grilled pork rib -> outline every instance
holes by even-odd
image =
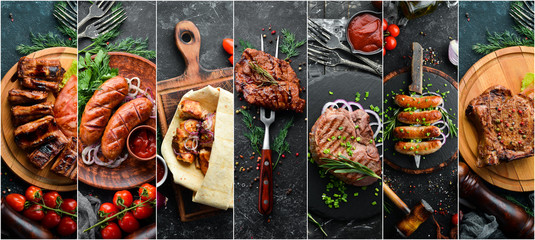
[[[46,104],[37,104],[29,106],[12,106],[11,110],[15,124],[18,125],[24,124],[35,120],[43,117],[47,115],[52,115],[53,113],[53,105],[48,104],[44,103]]]
[[[8,101],[13,105],[26,105],[45,102],[48,96],[48,92],[44,91],[35,91],[27,90],[15,89],[11,89],[8,94]]]
[[[61,66],[61,62],[57,59],[41,59],[29,58],[25,56],[19,59],[18,66],[17,70],[19,78],[37,78],[42,80],[54,82],[58,82],[62,80],[65,70]]]

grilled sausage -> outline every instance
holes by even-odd
[[[433,140],[429,141],[425,141],[416,143],[417,142],[406,142],[400,141],[395,144],[395,150],[400,153],[407,155],[427,155],[433,153],[437,151],[441,148],[442,144],[440,140]]]
[[[439,121],[442,117],[442,115],[440,111],[436,110],[431,110],[431,111],[409,112],[401,112],[397,115],[397,119],[401,122],[407,124],[430,124]]]
[[[403,126],[401,127],[397,127],[395,128],[393,133],[395,138],[410,139],[423,139],[436,137],[440,136],[441,131],[438,127],[434,126],[417,126],[419,127],[411,126]]]
[[[110,79],[103,83],[86,104],[82,117],[80,127],[80,136],[81,142],[85,145],[90,145],[98,142],[102,135],[114,108],[122,102],[128,93],[128,84],[124,77],[117,76]]]
[[[395,103],[399,106],[403,108],[414,107],[418,109],[433,108],[434,108],[442,104],[443,99],[439,96],[430,96],[414,97],[406,95],[396,95],[395,98]]]
[[[57,239],[49,230],[45,228],[41,225],[31,220],[19,213],[13,210],[9,205],[5,203],[5,199],[2,199],[1,206],[1,219],[4,224],[9,224],[9,226],[6,230],[13,233],[17,238],[28,239]]]
[[[48,92],[44,91],[35,91],[16,89],[11,89],[8,94],[8,100],[11,104],[16,105],[25,105],[39,103],[43,102],[47,99],[48,95]]]
[[[130,101],[122,105],[114,114],[107,125],[102,138],[101,147],[103,155],[108,159],[116,159],[124,149],[128,135],[133,128],[149,119],[152,113],[153,108],[153,104],[149,99],[142,97]]]

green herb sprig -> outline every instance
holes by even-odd
[[[439,108],[439,110],[442,114],[443,118],[448,125],[452,134],[456,137],[457,137],[458,128],[457,127],[454,123],[452,119],[457,119],[442,108]]]
[[[390,136],[394,129],[396,128],[397,124],[397,116],[400,110],[399,108],[396,108],[393,112],[392,116],[388,116],[387,114],[383,115],[388,119],[384,122],[385,129],[384,127],[384,133],[383,135],[385,139],[390,139]]]
[[[285,61],[291,58],[299,55],[299,51],[297,49],[305,44],[306,40],[306,39],[299,41],[296,40],[295,34],[294,34],[290,32],[286,29],[282,29],[281,32],[283,36],[282,41],[280,45],[280,52],[286,54],[286,56]]]
[[[308,219],[318,227],[325,237],[328,237],[327,233],[325,232],[320,223],[315,220],[311,215],[310,213],[306,213],[308,214]]]
[[[243,40],[240,39],[239,41],[240,47],[239,51],[242,52],[246,49],[248,48],[252,49],[256,49],[254,45],[252,45],[249,41]]]
[[[357,173],[376,178],[381,179],[376,173],[361,163],[352,161],[346,157],[342,155],[337,155],[329,154],[337,159],[325,158],[320,158],[324,163],[319,166],[323,168],[328,172],[332,170],[335,173]],[[366,177],[364,176],[356,180],[358,181]]]
[[[274,78],[269,72],[253,62],[249,62],[249,67],[250,65],[251,69],[257,73],[262,76],[262,78],[257,80],[260,80],[261,83],[260,86],[267,85],[278,85],[278,83]]]
[[[38,34],[30,33],[30,40],[33,45],[20,44],[16,47],[16,51],[21,54],[26,55],[46,48],[57,47],[76,47],[77,45],[76,39],[67,39],[57,34],[50,32],[46,34],[36,33]]]
[[[291,153],[290,150],[290,146],[286,139],[288,134],[288,132],[291,126],[293,126],[294,119],[292,117],[279,132],[277,136],[274,141],[273,148],[273,150],[277,152],[278,156],[273,166],[273,169],[275,169],[283,153]]]
[[[248,130],[249,131],[244,134],[245,137],[249,139],[251,147],[255,151],[259,154],[259,157],[261,155],[260,146],[261,142],[263,139],[264,133],[264,129],[254,124],[252,115],[246,110],[242,109],[238,111],[243,115],[242,120]]]

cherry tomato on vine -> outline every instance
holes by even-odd
[[[395,37],[399,36],[400,32],[400,31],[399,27],[395,24],[392,24],[387,27],[387,30],[390,34],[390,36]]]
[[[386,31],[387,29],[388,24],[386,20],[387,19],[383,19],[382,28],[383,26],[383,31]]]
[[[48,229],[51,229],[55,227],[60,223],[61,217],[61,216],[54,211],[48,211],[45,215],[41,222],[41,225]]]
[[[386,53],[386,51],[384,47],[383,46],[382,53],[384,57]]]
[[[385,49],[390,51],[391,50],[395,49],[397,45],[397,42],[395,38],[391,36],[389,36],[385,38]]]
[[[138,190],[139,195],[142,201],[145,201],[150,199],[152,201],[156,199],[156,187],[153,186],[153,185],[146,183],[142,185]]]
[[[52,191],[44,194],[43,198],[46,206],[50,207],[51,208],[56,208],[62,204],[62,198],[57,191]]]
[[[61,205],[61,209],[64,211],[71,213],[75,213],[76,211],[77,205],[77,201],[73,199],[64,199],[62,204]]]
[[[225,39],[223,39],[222,44],[224,49],[228,54],[233,55],[234,45],[233,39],[227,38]]]
[[[64,216],[60,221],[57,230],[60,236],[68,236],[76,232],[77,228],[77,223],[71,218],[67,216]]]
[[[118,209],[114,204],[110,203],[102,203],[100,207],[97,215],[103,219],[109,216],[112,216],[118,213]],[[107,221],[112,221],[116,220],[116,217],[113,218]]]
[[[103,239],[120,239],[122,238],[122,234],[120,229],[118,225],[116,223],[112,222],[113,223],[110,223],[100,231]]]
[[[42,189],[38,187],[33,186],[29,186],[31,187],[28,187],[25,193],[25,196],[28,201],[37,202],[39,202],[42,198]]]
[[[131,233],[139,229],[139,225],[140,226],[138,221],[131,212],[126,212],[126,214],[118,221],[120,228],[124,231],[128,233]]]
[[[228,59],[228,60],[232,65],[233,63],[233,55],[231,55]]]
[[[7,195],[5,199],[6,199],[7,204],[12,207],[15,211],[19,212],[23,210],[24,210],[26,200],[24,196],[20,194],[14,193],[10,193],[12,194]]]
[[[122,210],[123,209],[126,207],[128,207],[132,205],[133,199],[132,195],[129,191],[125,190],[121,190],[121,191],[116,192],[113,199],[113,202],[117,208]]]
[[[24,210],[23,215],[30,219],[37,221],[39,221],[43,219],[45,215],[43,211],[43,207],[39,205],[35,204]]]
[[[140,205],[137,207],[132,211],[135,218],[138,219],[145,219],[149,217],[153,214],[154,210],[154,208],[146,203],[142,205],[141,206],[142,202],[141,200],[135,200],[134,203],[136,205]]]

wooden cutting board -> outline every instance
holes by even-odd
[[[11,106],[7,99],[9,90],[16,88],[21,89],[22,87],[18,80],[14,82],[17,74],[17,62],[6,74],[2,79],[1,108],[2,132],[2,142],[1,153],[2,159],[12,171],[28,183],[48,190],[65,191],[69,191],[76,190],[77,186],[77,182],[61,175],[55,173],[50,170],[53,162],[50,162],[45,168],[41,170],[37,168],[28,160],[27,155],[29,152],[23,150],[16,145],[14,141],[14,133],[15,127],[12,121]],[[40,59],[59,59],[63,68],[67,71],[71,65],[73,60],[77,58],[77,48],[58,47],[43,49],[27,56]],[[47,102],[55,103],[55,97],[50,93]]]
[[[84,164],[79,155],[78,164],[78,179],[82,182],[97,188],[109,190],[119,190],[132,188],[140,186],[144,183],[154,180],[156,172],[156,164],[155,160],[143,161],[139,161],[130,156],[119,166],[115,168],[110,168],[99,166],[95,164],[88,166]],[[141,81],[140,88],[145,90],[146,89],[154,93],[156,81],[156,65],[152,62],[139,56],[133,54],[121,52],[109,52],[110,58],[109,67],[118,69],[119,75],[128,78],[138,77]],[[156,121],[153,119],[149,119],[141,125],[147,125],[156,126]]]
[[[173,78],[157,82],[158,91],[157,96],[158,115],[160,131],[164,136],[167,131],[170,123],[175,113],[178,104],[184,94],[191,90],[197,90],[209,85],[216,88],[219,87],[233,93],[233,67],[214,70],[208,70],[203,68],[199,62],[199,55],[201,44],[201,36],[198,29],[193,22],[187,21],[181,21],[175,27],[175,38],[176,44],[185,61],[186,69],[183,75]],[[191,221],[212,215],[219,210],[214,208],[194,203],[192,205],[199,205],[192,208],[191,198],[185,189],[176,184],[174,185],[177,192],[177,198],[181,221]],[[183,195],[188,197],[183,198]]]
[[[465,115],[465,110],[472,99],[478,96],[488,88],[498,84],[502,85],[512,90],[513,94],[517,94],[520,92],[521,82],[527,72],[534,73],[534,47],[529,47],[517,46],[499,50],[489,54],[477,61],[467,72],[462,79],[460,85],[459,114],[459,121],[460,125],[459,130],[460,135],[459,146],[460,153],[472,170],[488,182],[496,186],[509,190],[523,192],[534,190],[534,157],[529,157],[494,166],[478,168],[476,164],[477,154],[478,135],[476,130],[472,124]]]

